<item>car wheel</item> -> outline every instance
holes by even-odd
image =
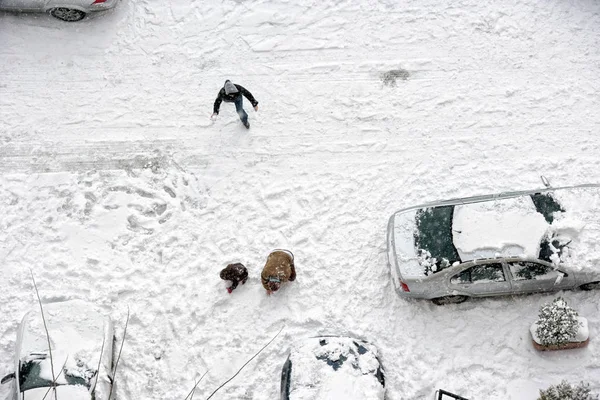
[[[587,291],[595,289],[600,289],[600,282],[589,282],[591,283],[587,283],[580,286],[581,289]]]
[[[82,20],[86,16],[85,12],[75,9],[59,7],[60,8],[54,8],[50,10],[50,14],[54,17],[61,20],[69,22],[74,22]]]
[[[467,300],[468,298],[467,296],[461,295],[456,295],[452,296],[446,296],[438,298],[432,299],[432,302],[437,305],[456,304],[461,303]]]

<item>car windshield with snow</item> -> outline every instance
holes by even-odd
[[[389,219],[387,235],[388,261],[397,293],[406,297],[430,299],[438,304],[462,302],[470,297],[504,295],[579,288],[586,289],[598,288],[600,280],[600,185],[584,185],[583,186],[496,194],[431,203],[398,211]]]
[[[114,391],[110,395],[113,355],[113,326],[110,317],[102,315],[93,305],[79,300],[72,300],[63,302],[51,303],[44,306],[44,314],[47,333],[39,306],[33,309],[25,315],[19,327],[16,347],[15,372],[2,378],[2,383],[12,382],[12,400],[37,400],[54,398],[53,390],[61,400],[103,400],[114,399]],[[51,344],[51,354],[48,348],[48,340]]]
[[[328,399],[367,400],[384,399],[385,393],[384,371],[379,361],[377,348],[371,344],[355,338],[332,336],[321,336],[307,339],[295,345],[291,350],[282,370],[281,385],[281,400],[305,399]]]

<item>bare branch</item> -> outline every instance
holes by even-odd
[[[65,367],[68,360],[68,355],[64,362],[60,372],[59,373],[56,377],[56,380],[52,382],[52,385],[50,386],[42,399],[43,400],[45,400],[50,391],[56,387],[56,383],[59,378],[63,372]]]
[[[99,379],[100,379],[100,371],[103,353],[104,347],[105,347],[106,335],[106,331],[105,329],[105,334],[103,338],[103,341],[100,354],[100,358],[99,358],[97,370],[96,375],[96,382],[94,386],[94,390],[97,387]],[[107,400],[110,400],[110,396],[109,399]]]
[[[213,392],[211,394],[206,400],[209,400],[215,393],[232,380],[239,374],[244,367],[256,357],[268,346],[272,343],[281,332],[283,330],[284,326],[282,326],[282,327],[278,333],[264,346],[255,354],[230,378],[222,384]]]
[[[46,334],[48,344],[48,348],[50,360],[53,382],[55,383],[57,378],[55,377],[53,359],[51,347],[51,342],[44,314],[42,303],[32,270],[30,269],[31,276],[36,294],[40,308],[44,327]],[[55,389],[54,394],[55,400],[57,400],[57,394]]]
[[[112,394],[116,379],[116,374],[123,347],[125,341],[128,324],[130,316],[130,311],[128,306],[128,308],[127,318],[125,324],[122,342],[120,348],[112,375],[111,389],[110,389],[108,397],[108,400],[110,400]]]
[[[186,400],[189,398],[191,400],[193,399],[193,395],[198,385],[206,374],[208,373],[208,369],[200,378],[195,384],[191,391],[188,394],[184,399],[185,400]]]

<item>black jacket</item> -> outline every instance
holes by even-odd
[[[257,106],[258,103],[250,92],[240,85],[234,84],[238,91],[237,93],[226,94],[224,88],[221,88],[217,97],[214,103],[214,113],[218,114],[220,107],[222,101],[229,102],[235,102],[239,97],[243,95],[249,100],[253,107]]]

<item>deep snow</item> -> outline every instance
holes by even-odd
[[[480,300],[445,307],[401,299],[394,293],[386,263],[385,236],[387,218],[396,210],[426,201],[540,187],[539,174],[547,176],[555,187],[600,181],[600,73],[600,3],[590,0],[573,2],[521,0],[492,4],[471,0],[447,4],[435,1],[191,1],[125,0],[113,11],[70,25],[43,15],[0,14],[0,266],[0,373],[12,371],[17,324],[36,301],[28,269],[32,269],[45,302],[77,297],[97,304],[115,319],[120,340],[128,306],[132,315],[118,375],[118,399],[183,399],[199,376],[209,369],[194,398],[204,398],[231,375],[282,327],[282,335],[212,399],[272,399],[278,396],[280,373],[291,341],[316,334],[352,334],[377,344],[386,370],[389,400],[430,399],[438,387],[475,399],[534,399],[539,389],[562,381],[589,381],[594,392],[600,392],[600,347],[597,343],[600,305],[598,292],[570,292],[561,294],[589,322],[590,344],[586,349],[540,354],[532,348],[528,330],[542,304],[552,300],[554,294]],[[270,250],[289,247],[296,257],[298,280],[268,298],[258,276]],[[232,106],[225,103],[216,122],[209,119],[216,94],[227,77],[249,89],[260,103],[258,114],[249,108],[251,131],[243,129]],[[250,270],[249,282],[229,296],[217,273],[230,262],[243,262]],[[407,80],[383,83],[382,75],[391,70],[408,70]]]

